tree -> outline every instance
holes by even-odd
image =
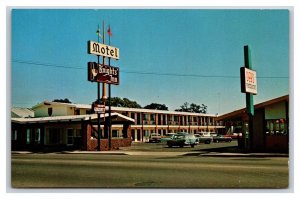
[[[141,107],[136,101],[132,101],[126,98],[123,98],[124,106],[124,107],[133,108],[141,108]]]
[[[152,103],[150,104],[145,106],[144,108],[147,109],[164,110],[168,110],[168,107],[164,104]]]
[[[73,103],[67,98],[63,99],[54,99],[53,102],[57,102],[66,103]]]
[[[207,106],[203,104],[201,105],[203,106],[199,105],[198,105],[194,103],[188,104],[190,103],[185,102],[184,104],[180,106],[180,109],[176,109],[175,111],[187,112],[202,113],[207,113]]]
[[[136,108],[141,108],[141,104],[140,106],[136,101],[132,101],[127,98],[124,98],[122,99],[118,97],[115,97],[111,98],[111,106],[120,107]],[[108,99],[106,102],[106,105],[108,105]]]

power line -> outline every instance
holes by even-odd
[[[129,71],[123,70],[119,72],[121,72],[131,74],[151,75],[165,76],[169,76],[188,77],[193,77],[212,78],[240,78],[239,76],[223,75],[207,75],[193,74],[189,74],[169,73],[163,73],[153,72],[133,71]],[[49,67],[64,68],[69,69],[86,70],[87,68],[72,66],[61,65],[45,63],[31,61],[19,60],[12,60],[12,62],[23,64],[26,64],[40,66]],[[267,79],[286,79],[290,77],[278,76],[259,76],[256,78]]]

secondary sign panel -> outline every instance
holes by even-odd
[[[105,105],[101,104],[93,103],[92,106],[92,110],[96,113],[105,113]]]
[[[118,48],[111,46],[110,46],[96,42],[92,41],[88,41],[88,53],[90,54],[99,55],[105,57],[109,57],[118,60],[120,55],[119,52],[119,48]]]
[[[98,64],[95,62],[88,62],[88,81],[95,82],[99,82],[111,84],[119,85],[119,67],[115,67],[106,65]]]
[[[241,92],[246,93],[258,94],[257,93],[257,86],[256,71],[252,70],[251,70],[245,67],[241,67],[240,69],[241,81]]]

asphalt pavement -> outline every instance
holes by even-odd
[[[72,154],[93,154],[116,155],[129,155],[152,156],[162,156],[160,155],[169,156],[203,156],[210,157],[208,156],[215,157],[289,157],[289,153],[245,153],[241,151],[238,147],[236,142],[232,142],[230,143],[223,143],[201,144],[198,145],[193,148],[189,147],[180,148],[180,147],[169,148],[163,143],[132,143],[132,146],[128,147],[123,147],[118,150],[108,151],[83,151],[79,150],[69,151],[53,152],[55,153]],[[19,154],[34,153],[29,151],[12,151],[12,154]]]

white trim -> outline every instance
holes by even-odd
[[[164,114],[178,115],[193,116],[201,116],[214,117],[218,117],[218,115],[216,114],[207,114],[201,113],[183,112],[174,111],[158,110],[150,109],[136,108],[118,107],[111,106],[111,110],[114,111],[133,112],[138,113],[136,112],[143,113]],[[87,109],[91,109],[91,105],[89,104],[77,104],[71,103],[53,102],[45,101],[43,102],[38,104],[32,107],[31,109],[34,109],[45,104],[46,103],[50,105],[63,105],[78,108]],[[110,107],[106,106],[106,110],[110,109],[108,108]]]
[[[97,114],[89,114],[87,115],[77,115],[59,116],[48,117],[30,118],[12,118],[11,120],[12,122],[21,123],[36,123],[55,122],[61,122],[80,121],[84,120],[84,121],[97,119]],[[111,113],[111,116],[116,116],[126,121],[133,122],[134,124],[135,120],[126,116],[122,115],[118,113]],[[104,114],[100,114],[100,118],[108,117],[108,113]]]
[[[146,113],[161,114],[181,115],[190,116],[202,116],[213,117],[217,117],[217,115],[213,114],[195,113],[190,112],[186,112],[168,111],[162,110],[144,109],[135,108],[119,107],[111,107],[111,110],[114,111],[132,112]],[[106,107],[106,110],[108,110],[108,107]]]

